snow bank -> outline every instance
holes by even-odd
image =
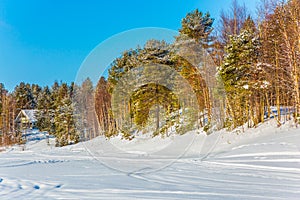
[[[17,146],[12,147],[0,153],[0,193],[1,199],[123,199],[275,199],[300,199],[300,130],[288,124],[276,129],[276,121],[270,121],[254,129],[230,132],[222,131],[207,136],[203,133],[191,132],[182,136],[174,136],[163,139],[158,137],[145,141],[145,139],[127,141],[116,138],[109,140],[99,136],[93,140],[66,147],[58,148],[54,147],[54,139],[50,138],[48,143],[46,139],[34,140],[26,144],[25,152]],[[136,171],[133,170],[144,165],[157,169],[152,171],[147,168]]]

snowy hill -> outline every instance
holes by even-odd
[[[236,131],[230,133],[223,131],[206,136],[205,134],[192,132],[182,136],[175,136],[163,139],[158,137],[146,140],[142,137],[131,141],[127,141],[116,138],[109,140],[99,137],[89,141],[70,146],[59,148],[54,147],[54,138],[49,138],[49,144],[40,132],[32,133],[31,138],[42,138],[29,141],[24,148],[17,146],[10,147],[0,153],[0,199],[300,199],[300,130],[288,124],[280,128],[275,128],[273,120],[254,129],[250,129],[243,132]]]

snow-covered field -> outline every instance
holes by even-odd
[[[17,146],[9,147],[0,153],[0,199],[7,199],[300,199],[300,130],[289,125],[278,128],[272,121],[255,129],[251,129],[244,132],[219,132],[207,136],[202,133],[189,133],[183,136],[175,136],[165,139],[155,138],[145,142],[141,140],[127,141],[120,141],[116,139],[108,141],[100,137],[87,142],[61,148],[54,148],[54,140],[50,138],[50,146],[41,135],[31,136],[42,139],[33,139],[23,147]],[[161,149],[165,149],[164,153],[154,154]],[[119,151],[112,151],[112,147],[118,147]]]

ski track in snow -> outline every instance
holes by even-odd
[[[19,199],[32,198],[30,199],[37,198],[41,198],[46,197],[47,193],[48,192],[59,188],[63,185],[53,183],[36,181],[30,180],[22,180],[14,178],[10,178],[4,177],[6,178],[1,178],[0,187],[0,193],[1,199],[5,199],[5,197],[9,197],[11,199]]]
[[[110,169],[89,155],[81,144],[60,148],[55,148],[46,144],[44,140],[27,144],[25,151],[21,151],[18,147],[14,146],[0,153],[0,199],[7,199],[141,199],[300,199],[300,153],[299,149],[300,137],[300,131],[296,129],[279,133],[268,132],[262,136],[256,136],[254,131],[242,135],[238,140],[235,134],[228,134],[221,138],[214,151],[203,157],[194,153],[197,146],[191,147],[193,153],[181,158],[171,165],[151,173],[144,173],[147,169],[131,173],[123,173],[117,170]],[[131,158],[124,157],[124,160],[130,164]],[[153,159],[153,163],[160,163],[161,159]],[[116,155],[116,159],[121,157]]]

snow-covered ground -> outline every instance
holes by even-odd
[[[50,137],[50,145],[42,134],[32,134],[29,142],[24,146],[12,146],[0,152],[0,199],[7,199],[300,199],[300,129],[295,128],[288,124],[280,128],[273,128],[277,126],[273,120],[255,129],[250,129],[243,132],[236,131],[229,133],[223,131],[206,136],[202,133],[189,133],[183,136],[172,136],[166,139],[154,138],[146,141],[142,138],[130,141],[126,141],[115,138],[109,141],[103,138],[99,137],[91,141],[61,148],[54,147],[54,139]]]

